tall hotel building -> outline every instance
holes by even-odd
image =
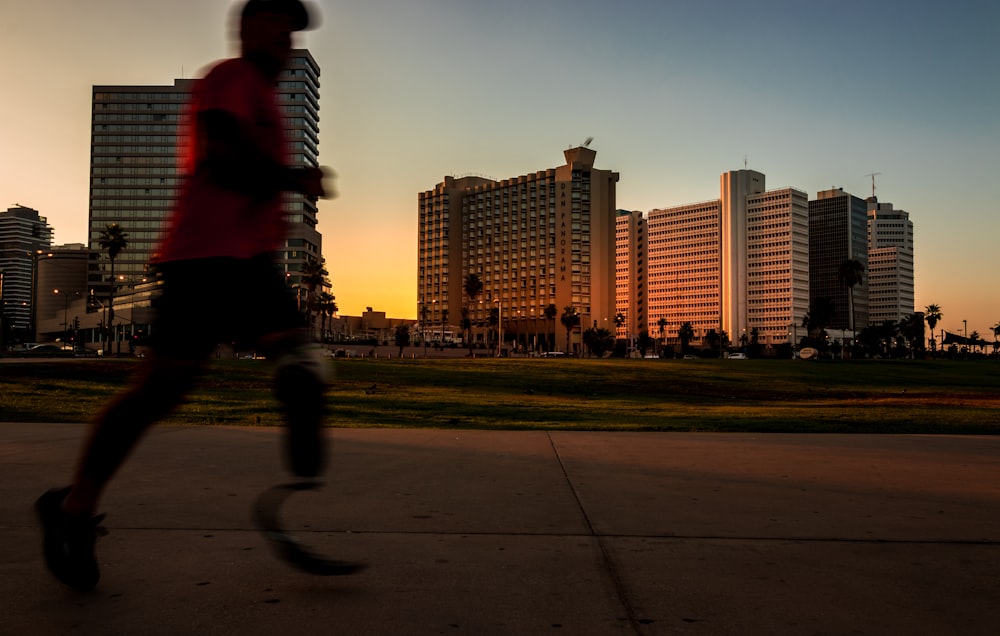
[[[583,146],[564,151],[566,165],[500,181],[479,177],[447,178],[432,190],[418,194],[418,317],[428,325],[459,324],[465,308],[473,325],[487,326],[491,308],[500,310],[501,331],[524,342],[563,331],[558,318],[569,305],[579,313],[583,330],[596,325],[613,330],[616,305],[615,287],[616,173],[593,168],[596,152]],[[483,282],[483,291],[474,304],[465,296],[464,281],[473,273]],[[555,321],[546,320],[543,312],[551,303],[558,311]],[[473,337],[484,338],[481,328]]]
[[[88,287],[102,297],[106,296],[109,281],[107,276],[108,262],[99,245],[100,233],[110,224],[117,223],[127,235],[128,246],[115,261],[115,275],[126,284],[141,279],[162,236],[167,217],[182,180],[178,158],[182,116],[195,80],[177,79],[172,86],[93,86],[90,180],[89,247],[95,254],[88,271]],[[308,50],[294,50],[278,82],[279,106],[284,115],[287,130],[289,164],[299,166],[318,166],[319,68]],[[297,283],[302,264],[308,256],[320,258],[321,238],[316,229],[316,205],[300,194],[287,194],[284,206],[291,224],[286,249],[278,260],[289,274],[290,282]]]
[[[914,313],[914,241],[913,224],[908,213],[902,210],[894,210],[892,203],[879,203],[874,196],[868,199],[868,273],[867,271],[869,325],[880,325],[889,320],[897,322]]]
[[[862,281],[851,290],[840,283],[840,268],[846,260],[857,260],[868,272],[868,205],[866,201],[845,192],[840,188],[818,192],[816,200],[809,201],[809,270],[810,304],[823,297],[833,301],[833,317],[828,327],[833,329],[848,330],[852,329],[861,330],[869,324],[868,296],[868,275],[862,276]],[[851,319],[851,302],[853,298],[854,320]]]
[[[720,176],[720,199],[651,211],[648,216],[649,250],[649,331],[655,338],[660,318],[667,320],[665,337],[677,343],[679,326],[690,321],[697,342],[702,342],[708,330],[725,331],[733,344],[750,338],[755,329],[760,344],[779,344],[792,340],[794,326],[808,311],[809,234],[807,194],[791,188],[765,191],[765,175],[748,169],[728,172]]]
[[[617,339],[631,339],[638,336],[647,327],[646,264],[646,254],[648,247],[646,220],[642,213],[637,211],[618,210],[616,218],[616,266],[615,277],[616,319],[614,332]]]

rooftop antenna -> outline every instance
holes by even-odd
[[[746,170],[748,167],[748,162],[747,155],[745,155],[744,158],[744,169]]]
[[[870,177],[872,182],[872,196],[874,199],[876,190],[875,179],[876,176],[879,176],[883,173],[870,173],[865,175],[866,177]]]
[[[583,143],[583,147],[589,147],[589,146],[593,141],[593,136],[588,136]]]

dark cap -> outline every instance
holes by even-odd
[[[269,12],[285,14],[291,18],[294,31],[303,31],[316,26],[317,20],[312,17],[305,3],[300,0],[248,0],[241,11],[241,21],[262,12]]]

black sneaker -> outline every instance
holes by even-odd
[[[275,394],[284,407],[287,428],[285,442],[285,455],[288,466],[292,473],[302,478],[314,478],[322,472],[325,461],[325,441],[322,429],[322,421],[324,406],[324,383],[309,369],[296,365],[288,365],[278,369],[275,380]]]
[[[63,511],[62,504],[70,488],[49,490],[36,501],[35,509],[42,526],[44,555],[48,569],[59,581],[77,590],[86,591],[92,590],[98,582],[100,575],[94,551],[98,526],[104,515],[92,518],[71,516]]]

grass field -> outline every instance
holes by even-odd
[[[699,360],[454,359],[339,359],[331,362],[336,376],[327,393],[331,427],[420,427],[473,429],[555,429],[675,431],[838,432],[996,434],[1000,431],[1000,364],[990,361],[878,361],[838,362]],[[81,422],[90,418],[108,398],[125,385],[138,362],[130,360],[61,360],[31,363],[8,360],[0,365],[0,421]],[[280,425],[280,414],[271,396],[267,365],[260,361],[220,361],[212,363],[201,385],[169,420],[175,424]]]

